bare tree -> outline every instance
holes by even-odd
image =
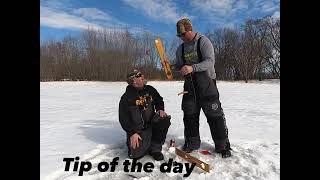
[[[264,23],[266,30],[267,28],[267,36],[265,40],[265,51],[266,55],[265,59],[268,64],[267,69],[272,72],[273,76],[277,77],[275,78],[280,78],[280,19],[277,18],[267,17],[264,19]]]
[[[140,68],[151,79],[166,79],[165,73],[163,72],[158,53],[156,52],[154,41],[157,38],[149,32],[145,31],[134,35],[126,28],[121,30],[117,29],[92,30],[90,27],[78,36],[67,36],[59,41],[49,40],[40,44],[40,81],[73,80],[88,80],[111,81],[126,80],[126,74],[133,68]],[[241,80],[258,79],[262,80],[266,76],[271,77],[280,78],[280,20],[268,17],[255,20],[249,20],[240,28],[221,28],[213,30],[208,30],[206,34],[213,44],[215,52],[215,66],[218,79],[229,80]],[[178,38],[167,39],[161,38],[168,58],[172,65],[175,61],[176,50],[181,42]],[[179,72],[173,71],[174,79],[181,79],[182,77]]]
[[[239,37],[239,33],[238,29],[226,28],[220,28],[218,29],[217,29],[213,32],[208,32],[207,34],[208,38],[212,41],[215,51],[215,61],[216,61],[215,65],[217,76],[217,78],[225,80],[229,80],[240,79],[240,73],[238,65],[236,60],[236,48],[239,48],[239,41],[240,41]]]

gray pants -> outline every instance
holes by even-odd
[[[134,149],[130,146],[130,137],[127,137],[128,154],[129,158],[133,158],[138,159],[144,156],[150,152],[161,152],[162,148],[163,143],[164,144],[170,123],[170,118],[165,118],[161,120],[160,120],[161,125],[159,127],[158,123],[156,123],[152,125],[150,125],[139,134],[141,138],[139,145],[139,147]],[[162,124],[166,124],[163,126],[161,126]]]

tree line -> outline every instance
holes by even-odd
[[[57,41],[53,40],[49,40],[40,43],[40,81],[80,80],[95,81],[122,81],[126,80],[126,74],[135,67],[142,70],[148,79],[166,80],[154,42],[156,37],[147,31],[133,35],[128,29],[120,30],[94,30],[89,28],[81,33],[79,36],[66,36],[61,40]],[[226,80],[243,80],[247,81],[253,79],[280,78],[280,19],[276,19],[271,17],[265,17],[261,19],[251,20],[247,20],[243,26],[231,28],[220,28],[213,30],[209,30],[204,34],[210,39],[213,44],[215,52],[215,66],[217,75],[217,79]],[[181,41],[177,38],[170,40],[162,40],[164,44],[168,59],[171,63],[175,63],[175,52]],[[177,72],[173,72],[175,79],[182,79],[182,76]]]

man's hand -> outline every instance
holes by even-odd
[[[159,114],[161,118],[167,116],[166,112],[162,111],[164,110],[160,110],[156,112]]]
[[[133,134],[130,138],[130,144],[133,149],[135,149],[137,147],[138,149],[139,145],[139,140],[141,140],[142,139],[138,133]]]
[[[184,65],[180,70],[180,71],[182,75],[186,75],[192,72],[193,72],[193,70],[192,66],[186,65]]]
[[[176,68],[176,64],[171,64],[170,67],[171,70],[175,70]]]

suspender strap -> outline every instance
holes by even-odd
[[[201,35],[197,42],[197,55],[199,59],[199,60],[201,63],[203,59],[202,58],[202,54],[200,48],[200,41],[202,37]]]

